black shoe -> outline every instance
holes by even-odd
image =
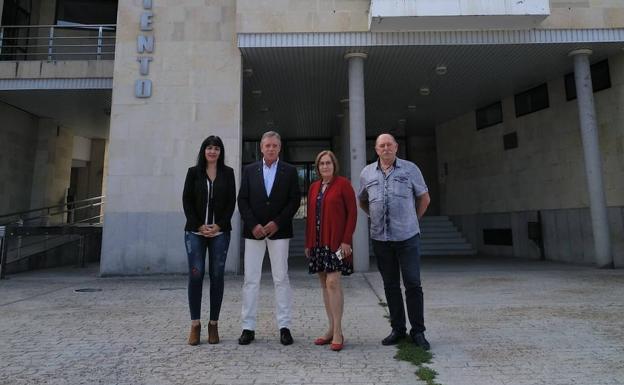
[[[255,338],[255,332],[252,330],[244,329],[242,332],[241,336],[239,337],[238,342],[241,345],[247,345],[251,343]]]
[[[294,343],[293,338],[289,329],[287,328],[281,328],[280,331],[280,340],[281,344],[286,345],[290,345]]]
[[[382,345],[395,345],[400,342],[403,338],[405,338],[406,334],[405,332],[401,332],[396,330],[392,330],[392,332],[386,337],[382,340]]]
[[[426,351],[430,350],[430,345],[428,341],[426,339],[423,332],[410,332],[410,335],[414,343],[419,347]]]

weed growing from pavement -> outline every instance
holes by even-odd
[[[438,373],[434,370],[428,367],[420,367],[416,372],[417,375],[421,380],[426,381],[427,385],[440,385],[434,381],[437,374]]]
[[[426,363],[430,363],[433,356],[431,353],[417,346],[413,343],[407,338],[405,338],[397,344],[398,351],[394,358],[400,360],[406,361],[418,366]]]
[[[434,380],[437,375],[436,371],[424,365],[425,364],[431,363],[431,359],[433,358],[433,354],[417,346],[407,337],[400,341],[397,346],[398,350],[396,355],[394,357],[395,359],[409,362],[418,367],[418,369],[415,373],[419,379],[425,381],[427,385],[441,385]],[[387,308],[387,303],[380,301],[379,304],[382,307]],[[388,319],[390,318],[388,314],[384,314],[384,317]]]
[[[407,337],[397,344],[398,351],[394,358],[398,360],[401,360],[409,362],[418,367],[418,370],[415,372],[419,379],[423,380],[429,385],[440,385],[434,381],[437,374],[436,371],[424,365],[430,363],[433,357],[432,353],[428,352],[412,343]]]

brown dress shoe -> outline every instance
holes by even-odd
[[[191,328],[188,340],[188,344],[193,346],[198,345],[199,345],[200,341],[200,337],[201,325],[199,324],[197,325],[191,326]]]
[[[219,343],[218,324],[214,324],[210,323],[208,325],[208,343],[211,344],[217,344]]]

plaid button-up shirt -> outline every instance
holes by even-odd
[[[417,205],[417,198],[429,191],[420,170],[413,162],[396,158],[394,165],[387,176],[382,170],[378,161],[368,165],[362,170],[360,177],[360,186],[358,197],[360,201],[368,202],[370,219],[371,220],[370,233],[371,238],[378,241],[402,241],[412,237],[420,232],[416,209]]]

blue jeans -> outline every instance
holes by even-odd
[[[413,332],[425,332],[424,319],[423,294],[421,285],[420,274],[419,239],[418,234],[404,241],[382,241],[372,240],[373,248],[377,261],[378,268],[382,276],[386,298],[389,310],[392,329],[402,333],[406,333],[406,324],[405,311],[401,289],[400,280],[402,275],[405,291],[407,311]]]
[[[203,283],[205,272],[205,260],[207,249],[209,256],[210,300],[210,320],[218,321],[222,302],[224,289],[224,270],[230,239],[230,232],[223,232],[222,234],[212,238],[208,238],[186,231],[185,234],[185,242],[188,260],[189,271],[188,292],[188,298],[191,317],[191,320],[200,320]]]

